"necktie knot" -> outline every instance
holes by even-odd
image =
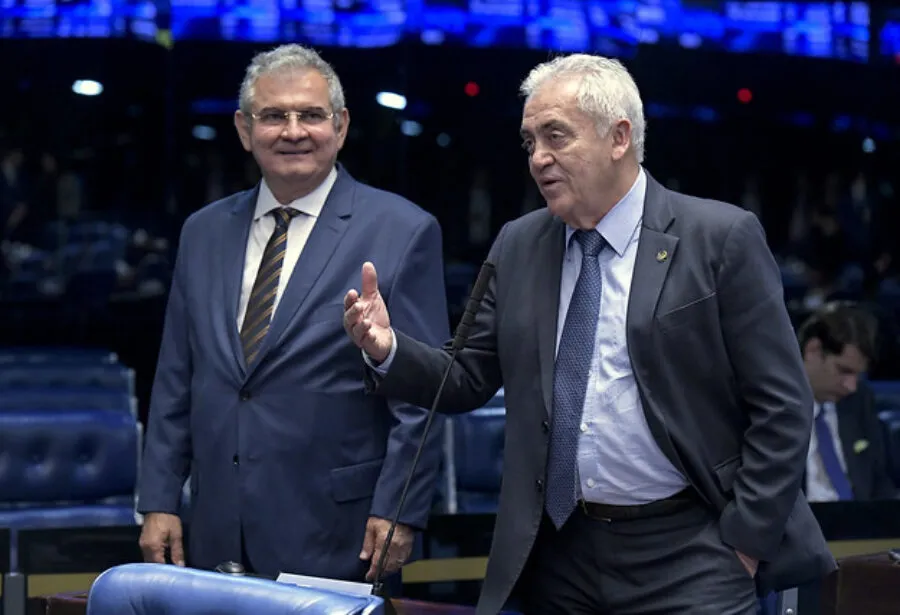
[[[300,211],[290,207],[284,207],[272,210],[277,226],[282,229],[286,228],[289,224],[292,218],[299,215]]]
[[[601,234],[595,230],[576,230],[575,237],[581,246],[584,256],[587,257],[595,258],[600,254],[606,243]]]

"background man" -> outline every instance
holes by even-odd
[[[755,216],[736,207],[677,194],[662,187],[642,168],[645,122],[639,90],[621,63],[599,57],[573,54],[536,66],[521,85],[526,101],[520,130],[531,173],[548,205],[505,225],[489,253],[497,273],[481,305],[468,348],[461,352],[444,391],[442,411],[455,413],[480,407],[504,384],[507,413],[505,470],[491,555],[477,613],[497,614],[518,583],[524,611],[536,614],[629,614],[686,612],[725,615],[756,613],[758,591],[792,586],[832,570],[835,564],[800,489],[812,422],[812,398],[783,299],[779,272]],[[372,264],[365,264],[360,293],[351,290],[345,298],[345,328],[378,372],[371,386],[384,395],[422,405],[433,398],[449,355],[393,328]]]
[[[349,116],[338,75],[312,50],[289,44],[253,58],[243,81],[235,124],[243,147],[255,157],[264,178],[258,186],[211,204],[189,217],[182,233],[152,398],[138,509],[147,514],[140,542],[147,560],[160,562],[167,547],[175,564],[184,564],[178,502],[185,478],[191,477],[190,563],[210,568],[225,560],[241,561],[248,570],[274,576],[278,571],[360,580],[374,567],[424,425],[423,410],[365,394],[359,353],[340,327],[341,300],[364,259],[374,257],[386,277],[384,298],[393,311],[397,328],[434,343],[448,335],[440,229],[435,219],[408,201],[357,182],[335,161],[347,135]],[[435,443],[423,457],[389,557],[389,570],[396,570],[409,555],[414,529],[425,525],[437,483],[439,448]]]
[[[877,353],[877,322],[874,316],[855,304],[839,302],[825,305],[809,317],[798,332],[805,368],[814,396],[814,427],[807,459],[805,490],[809,501],[864,500],[891,499],[897,496],[897,490],[887,472],[887,463],[883,436],[876,412],[874,395],[870,387],[859,379],[860,374],[867,372]]]

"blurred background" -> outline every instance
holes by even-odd
[[[646,169],[669,188],[738,204],[759,216],[783,271],[786,301],[796,323],[826,299],[853,298],[870,304],[883,323],[881,356],[868,377],[879,381],[899,380],[900,266],[900,1],[565,0],[0,0],[0,360],[0,370],[13,370],[35,348],[81,347],[88,355],[66,354],[72,362],[95,361],[127,366],[123,387],[138,423],[145,421],[178,233],[185,217],[213,200],[258,182],[256,163],[241,149],[231,121],[243,72],[254,53],[287,41],[313,45],[335,67],[343,82],[351,116],[350,134],[340,160],[357,179],[408,197],[438,217],[443,228],[451,325],[455,326],[472,280],[496,233],[507,220],[544,205],[529,175],[518,135],[522,103],[516,87],[532,66],[560,52],[589,51],[622,58],[640,86],[648,118]]]
[[[335,66],[344,83],[351,116],[351,133],[340,159],[357,178],[408,197],[436,215],[443,225],[453,321],[479,262],[502,223],[543,204],[529,177],[517,134],[522,102],[516,87],[531,66],[558,52],[586,50],[620,57],[635,76],[645,102],[649,122],[646,169],[671,188],[739,204],[759,215],[783,267],[789,305],[799,313],[832,296],[867,298],[894,315],[900,307],[896,245],[900,159],[900,2],[741,2],[713,0],[0,0],[0,238],[0,339],[4,345],[88,345],[112,350],[135,369],[139,406],[145,409],[157,351],[166,291],[180,226],[186,216],[212,200],[256,183],[257,168],[238,141],[231,122],[242,72],[254,53],[289,40],[313,45]],[[885,360],[876,367],[885,377],[896,375],[897,365]]]

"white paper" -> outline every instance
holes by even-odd
[[[280,573],[276,580],[278,582],[316,589],[323,589],[355,596],[371,596],[373,585],[368,583],[362,583],[307,576],[285,573]]]

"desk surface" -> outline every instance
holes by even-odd
[[[28,601],[28,614],[37,613],[49,615],[86,615],[87,595],[84,591],[76,593],[61,594],[33,598]],[[399,615],[471,615],[475,612],[473,607],[423,602],[414,600],[394,599],[393,603]]]

